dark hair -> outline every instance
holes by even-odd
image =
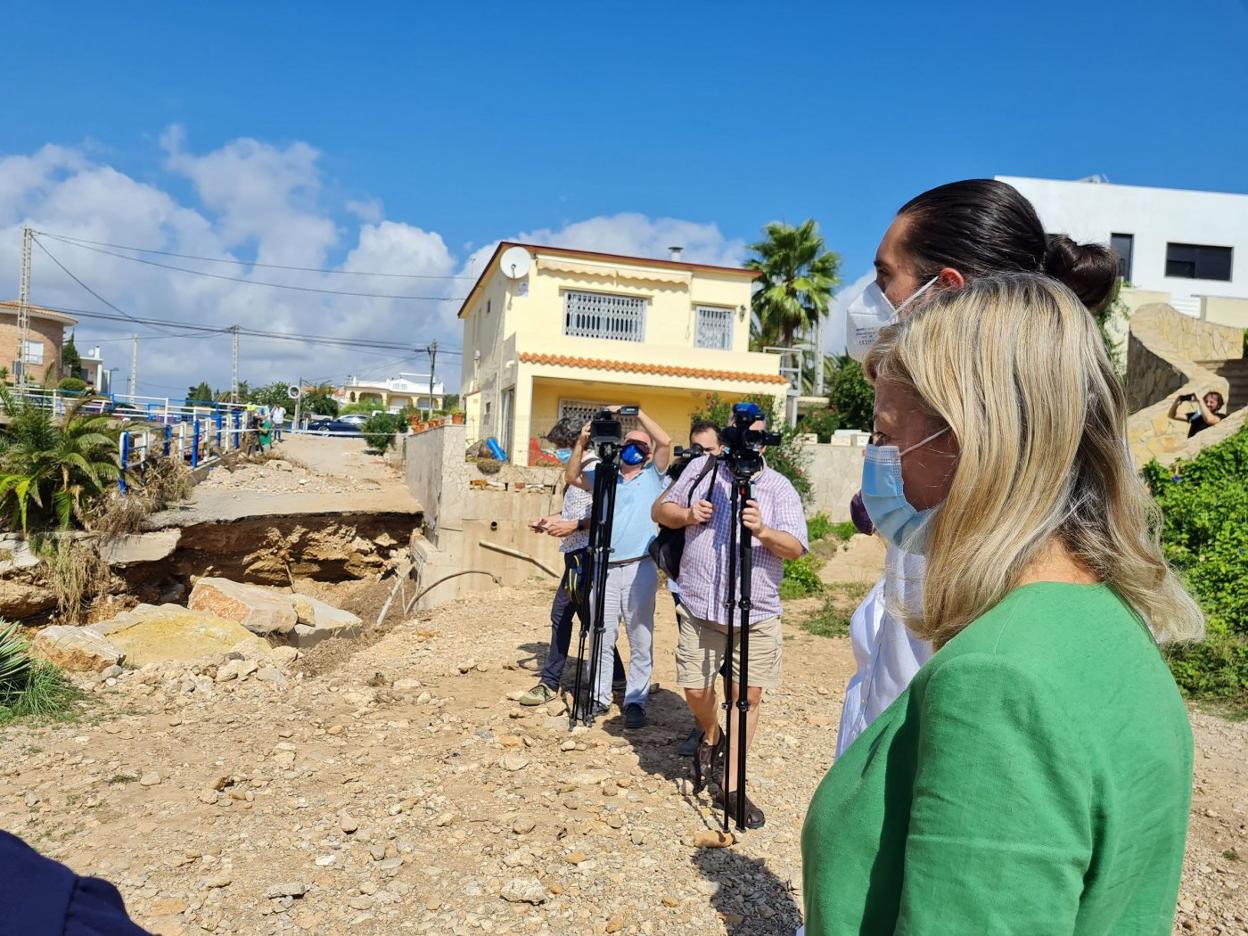
[[[560,447],[573,447],[582,428],[584,421],[572,416],[566,416],[557,421],[546,435],[547,440]]]
[[[1219,391],[1213,390],[1205,392],[1205,396],[1214,396],[1217,398],[1218,402],[1213,411],[1216,413],[1222,409],[1225,405],[1225,399]]]
[[[1014,187],[993,179],[974,179],[945,184],[922,193],[903,205],[897,214],[908,219],[901,248],[914,258],[916,275],[923,282],[937,275],[942,268],[951,267],[968,279],[998,273],[1019,272],[1047,274],[1070,288],[1090,311],[1098,311],[1111,299],[1118,274],[1117,254],[1110,248],[1095,244],[1079,245],[1066,235],[1047,236],[1032,204]]]
[[[716,436],[717,442],[722,440],[720,437],[720,428],[710,421],[704,420],[700,420],[692,423],[689,431],[689,435],[691,442],[694,435],[709,431],[714,432]]]

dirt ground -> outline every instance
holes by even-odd
[[[241,464],[234,468],[214,467],[195,488],[188,503],[152,517],[147,525],[151,529],[205,522],[229,521],[253,516],[345,512],[388,512],[419,513],[420,507],[408,490],[400,474],[380,456],[367,451],[363,439],[344,437],[288,436],[274,446],[272,460]]]
[[[810,795],[831,762],[841,695],[852,668],[848,639],[811,636],[790,622],[786,645],[786,687],[766,699],[758,743],[750,759],[751,791],[767,814],[767,825],[728,850],[694,849],[692,836],[717,824],[704,798],[691,795],[676,748],[692,725],[673,686],[674,617],[664,594],[656,627],[656,685],[645,730],[625,733],[617,710],[593,728],[569,733],[565,717],[517,706],[507,695],[532,686],[549,636],[550,585],[532,584],[462,600],[404,622],[328,670],[292,678],[285,687],[261,682],[143,684],[129,676],[95,694],[85,717],[72,725],[4,729],[0,754],[0,825],[83,873],[102,875],[117,883],[138,921],[158,933],[481,933],[792,934],[800,920],[800,827]],[[1193,712],[1198,757],[1190,842],[1175,933],[1248,933],[1247,724]]]

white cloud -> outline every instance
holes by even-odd
[[[322,269],[417,274],[423,278],[332,274],[206,262],[144,253],[144,259],[246,281],[190,275],[44,239],[49,250],[89,286],[131,314],[224,328],[233,324],[296,335],[326,335],[403,342],[420,349],[435,337],[447,348],[459,347],[462,338],[456,303],[471,281],[443,277],[477,274],[498,241],[457,257],[437,232],[385,217],[381,200],[367,196],[332,202],[317,150],[302,141],[279,146],[252,139],[235,139],[209,152],[195,153],[181,127],[173,126],[160,138],[170,179],[138,180],[112,167],[88,147],[45,146],[33,154],[0,157],[0,299],[16,295],[22,226],[99,242],[147,247],[181,254]],[[77,330],[80,348],[103,342],[106,366],[117,366],[119,384],[129,371],[129,334],[140,333],[140,392],[156,396],[177,395],[201,379],[223,388],[230,380],[230,336],[171,339],[147,327],[83,317]],[[519,233],[509,239],[652,257],[667,257],[670,245],[684,246],[686,260],[735,265],[745,257],[745,242],[725,237],[716,225],[622,212]],[[396,351],[361,352],[243,336],[241,343],[241,376],[254,384],[295,378],[340,380],[347,374],[425,370],[424,356]],[[35,248],[31,298],[52,307],[108,312]],[[418,301],[314,293],[250,285],[262,282],[376,294],[429,297]],[[454,374],[459,362],[439,359],[439,372]],[[190,183],[193,198],[176,197],[181,179]]]
[[[824,349],[826,353],[842,355],[846,349],[846,308],[876,276],[874,269],[870,269],[847,286],[841,288],[834,299],[824,326]]]

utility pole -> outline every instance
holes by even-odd
[[[825,388],[824,367],[825,359],[823,337],[823,325],[825,316],[819,315],[816,320],[815,329],[815,354],[814,395],[823,397]]]
[[[23,227],[21,262],[19,281],[18,314],[18,328],[19,334],[16,361],[16,372],[13,376],[15,384],[20,387],[26,378],[27,348],[29,330],[31,263],[33,232],[31,228]]]
[[[128,386],[128,393],[132,403],[137,395],[138,360],[139,346],[139,336],[135,335],[132,338],[132,351],[131,368]]]
[[[303,383],[301,375],[298,379],[297,386],[299,393],[295,400],[295,407],[294,418],[292,424],[292,432],[296,432],[301,428],[300,423],[303,393]]]
[[[232,339],[232,372],[231,403],[237,404],[239,400],[239,325],[234,325],[231,330],[233,334]]]
[[[434,389],[436,365],[437,347],[437,342],[435,338],[431,343],[428,349],[430,360],[429,406],[429,414],[432,415],[434,408]]]

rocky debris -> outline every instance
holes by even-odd
[[[175,552],[181,538],[181,530],[176,527],[164,530],[119,536],[113,539],[102,542],[100,550],[101,558],[111,566],[123,566],[138,563],[154,562],[166,559]]]
[[[173,604],[156,606],[142,604],[107,621],[88,625],[84,630],[105,637],[123,653],[129,666],[141,667],[154,662],[177,661],[188,662],[213,658],[243,644],[259,645],[255,652],[268,654],[268,646],[237,623],[220,618],[210,613],[195,611]]]
[[[51,609],[56,606],[56,599],[52,590],[44,579],[41,568],[22,567],[7,573],[0,580],[0,618],[7,620],[21,620]]]
[[[194,611],[205,611],[224,619],[238,623],[254,634],[265,636],[290,633],[299,621],[290,595],[261,586],[239,583],[224,578],[204,577],[195,582],[187,607]]]
[[[221,490],[265,494],[285,494],[301,492],[313,492],[329,495],[350,495],[357,487],[348,479],[318,473],[284,459],[272,459],[256,463],[241,463],[231,467],[220,467],[212,471],[198,486],[207,490]],[[362,481],[365,486],[378,487],[376,482]]]
[[[693,837],[692,843],[695,848],[725,848],[734,844],[735,838],[732,833],[727,833],[717,829],[699,830]]]
[[[534,905],[544,904],[548,898],[547,890],[537,878],[518,878],[507,882],[500,891],[500,895],[504,900],[514,903],[526,903]]]
[[[315,645],[323,640],[336,637],[347,638],[358,637],[362,631],[363,621],[357,615],[334,607],[320,600],[301,594],[290,596],[297,619],[291,640],[296,647],[304,649]]]
[[[99,683],[88,719],[47,726],[7,725],[0,737],[0,826],[49,846],[59,860],[117,883],[139,925],[159,933],[317,934],[601,934],[608,929],[632,936],[791,936],[801,921],[800,829],[811,795],[829,765],[843,687],[853,666],[847,639],[817,638],[791,627],[785,685],[772,694],[750,760],[751,795],[768,814],[767,827],[737,836],[731,847],[694,848],[697,832],[717,833],[723,813],[686,784],[688,761],[675,753],[692,724],[684,703],[670,690],[675,629],[669,602],[660,604],[655,637],[656,677],[665,685],[651,697],[646,729],[624,733],[618,711],[569,733],[567,720],[509,702],[507,692],[536,682],[535,625],[550,604],[550,588],[523,586],[473,596],[402,623],[319,675],[286,672],[282,692],[257,677],[276,661],[257,652],[258,639],[204,661],[151,664]],[[1193,709],[1196,781],[1176,933],[1240,933],[1248,914],[1248,851],[1248,784],[1241,766],[1248,754],[1248,722],[1229,723]],[[221,670],[248,659],[257,670],[217,683]],[[503,761],[515,753],[529,761],[512,772]],[[160,774],[160,784],[143,787],[149,773]],[[456,665],[472,657],[468,675]]]
[[[120,663],[125,657],[123,651],[105,637],[90,629],[63,625],[53,625],[40,630],[33,639],[32,645],[42,656],[63,669],[72,672],[103,672]]]

